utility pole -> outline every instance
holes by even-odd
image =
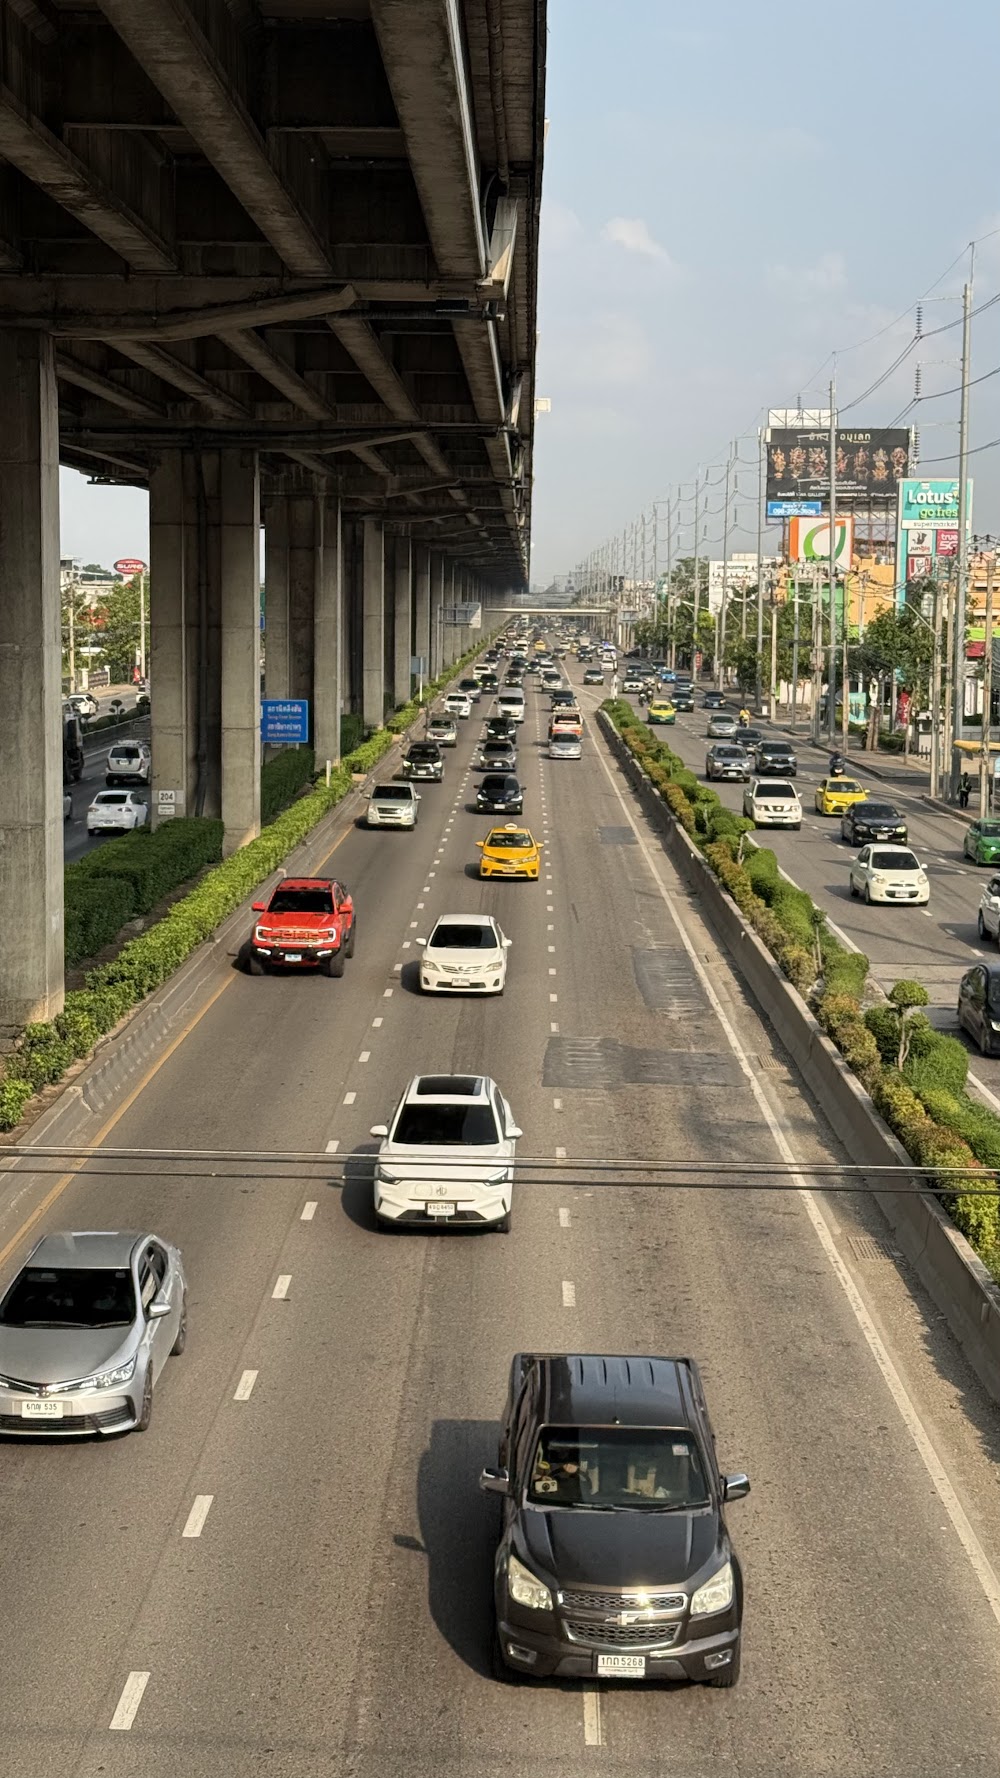
[[[831,749],[836,744],[836,687],[837,665],[836,579],[837,477],[836,452],[836,386],[835,377],[830,380],[829,456],[830,492],[829,509],[829,601],[828,733]],[[847,704],[846,681],[842,693],[845,712]]]
[[[775,718],[777,703],[777,612],[776,589],[774,582],[769,578],[770,610],[771,625],[770,632],[770,662],[768,715],[771,720]],[[758,626],[760,631],[762,620],[762,606],[758,606]],[[762,636],[758,650],[758,685],[760,668],[759,664],[762,647]]]
[[[972,282],[971,278],[963,287],[963,315],[959,457],[958,544],[956,562],[956,591],[952,667],[952,717],[950,783],[951,800],[956,800],[960,758],[957,742],[962,738],[964,719],[965,646],[967,615],[967,480],[971,338]]]
[[[68,587],[68,667],[69,691],[71,695],[76,691],[75,638],[75,586],[71,578]]]
[[[995,559],[995,552],[991,547],[987,557],[987,574],[985,622],[984,679],[980,772],[979,803],[980,818],[985,817],[989,812],[991,770],[992,766],[990,746],[991,734],[993,668],[993,602]]]
[[[764,590],[763,585],[763,561],[762,552],[764,497],[764,428],[758,428],[758,477],[756,573],[757,577],[757,615],[755,690],[755,708],[758,713],[761,709],[762,697],[763,609]],[[769,715],[773,721],[776,688],[774,683],[776,655],[774,629],[774,609],[772,601],[772,635]]]
[[[692,653],[691,670],[693,683],[697,684],[698,627],[699,605],[699,535],[700,513],[699,501],[700,489],[700,466],[696,470],[694,502],[694,574],[692,614]]]
[[[725,679],[724,657],[726,648],[729,561],[728,557],[730,514],[730,491],[732,467],[732,447],[727,457],[725,479],[723,553],[722,599],[719,626],[719,641],[717,649],[716,672],[717,688],[722,691]]]
[[[811,692],[810,729],[812,742],[818,746],[821,738],[820,705],[823,663],[822,600],[819,563],[813,566],[812,631],[812,648],[811,661],[812,669]]]
[[[931,724],[931,744],[929,792],[932,799],[939,795],[941,736],[940,720],[941,710],[941,677],[942,609],[940,581],[935,576],[933,598],[933,645],[930,704]]]
[[[792,652],[792,691],[791,726],[793,733],[797,727],[798,701],[799,653],[800,625],[799,585],[797,566],[793,581],[793,629]]]
[[[667,510],[667,550],[666,595],[667,628],[670,639],[669,644],[669,665],[672,670],[676,667],[676,647],[674,631],[672,588],[673,554],[673,516],[671,503],[668,499]]]

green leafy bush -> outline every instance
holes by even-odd
[[[154,831],[140,829],[119,838],[89,854],[68,869],[66,882],[110,878],[117,878],[129,884],[132,892],[134,914],[146,913],[160,900],[203,868],[221,857],[224,827],[220,820],[189,817],[169,821]]]
[[[354,750],[364,739],[364,721],[359,713],[350,713],[342,714],[340,724],[340,748],[342,756]]]
[[[67,876],[65,889],[64,924],[65,966],[73,969],[81,960],[93,956],[114,938],[135,912],[133,889],[128,881],[119,877],[97,877],[72,880]]]
[[[311,780],[314,772],[314,751],[310,748],[290,746],[263,765],[261,772],[261,825],[265,826],[298,795],[299,791]]]

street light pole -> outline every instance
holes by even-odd
[[[990,750],[991,730],[993,667],[993,605],[995,553],[991,548],[987,557],[987,577],[985,618],[984,681],[980,760],[979,814],[982,819],[989,813],[989,792],[991,765],[991,754]]]
[[[942,606],[940,583],[935,576],[933,599],[933,645],[930,710],[931,718],[931,744],[929,792],[932,799],[939,795],[941,735],[940,725],[941,681]]]
[[[964,723],[965,646],[967,613],[967,487],[972,287],[970,267],[970,280],[963,286],[963,317],[959,451],[958,544],[956,563],[956,590],[952,669],[952,717],[950,787],[951,800],[956,800],[960,758],[957,743],[961,740]]]
[[[699,532],[700,512],[699,507],[700,485],[700,465],[696,470],[694,502],[694,573],[692,627],[692,658],[691,665],[692,681],[697,684],[698,627],[699,605]]]
[[[830,380],[829,453],[830,493],[829,508],[829,657],[828,680],[828,735],[831,748],[836,745],[836,685],[837,663],[836,576],[837,480],[836,445],[836,388],[835,377]],[[842,691],[846,709],[846,683]]]
[[[758,493],[756,570],[757,578],[757,614],[755,693],[755,709],[760,712],[762,700],[763,605],[764,598],[762,545],[763,539],[764,478],[764,429],[758,428]],[[773,721],[775,696],[775,664],[774,611],[772,602],[772,635],[769,715]]]
[[[725,678],[724,657],[726,646],[728,587],[728,558],[730,499],[730,489],[732,466],[732,449],[727,456],[725,480],[723,550],[722,598],[716,653],[716,677],[717,687],[721,692]]]

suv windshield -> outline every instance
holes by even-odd
[[[981,835],[985,837],[995,838],[1000,837],[1000,821],[992,820],[983,820],[978,823],[978,830]]]
[[[130,1269],[46,1268],[28,1266],[17,1278],[0,1307],[0,1325],[24,1328],[99,1328],[131,1325],[135,1318],[135,1299]]]
[[[620,1510],[688,1510],[709,1506],[710,1498],[700,1451],[688,1431],[654,1428],[549,1426],[541,1430],[528,1481],[527,1500],[538,1505]]]
[[[429,945],[435,948],[496,950],[496,941],[492,928],[476,923],[442,923],[437,926],[430,937]]]
[[[330,889],[277,889],[273,895],[267,911],[274,914],[300,913],[305,914],[329,914],[333,912],[333,901]]]
[[[392,1143],[413,1146],[467,1145],[478,1146],[496,1145],[499,1139],[494,1115],[489,1104],[425,1104],[420,1105],[404,1104],[391,1137]]]
[[[408,749],[408,757],[411,761],[435,763],[440,757],[438,749],[435,745],[415,744]]]
[[[404,784],[397,785],[393,784],[378,786],[372,796],[379,801],[388,801],[409,802],[413,801],[412,792],[409,786]]]

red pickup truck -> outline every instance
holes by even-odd
[[[250,975],[262,975],[270,967],[315,968],[332,977],[344,974],[345,960],[353,955],[356,935],[356,921],[352,897],[343,884],[333,879],[309,878],[285,878],[274,890],[268,902],[253,903],[253,911],[258,915],[246,951],[246,965]]]

